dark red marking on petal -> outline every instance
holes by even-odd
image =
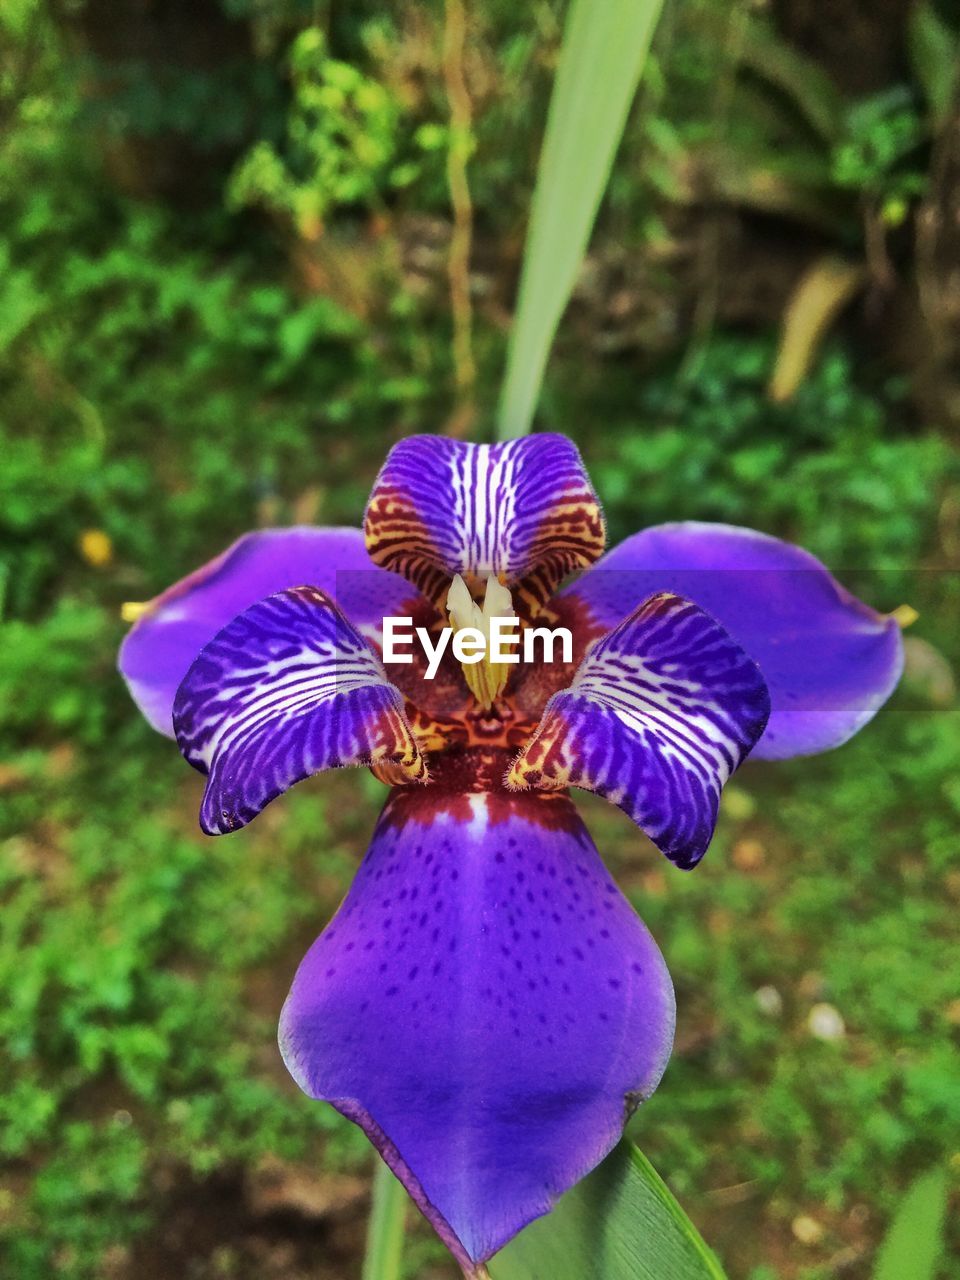
[[[459,822],[471,822],[481,813],[492,827],[518,817],[548,830],[569,830],[574,812],[564,791],[518,793],[507,789],[503,780],[517,753],[505,748],[472,747],[452,749],[430,758],[430,780],[423,786],[396,787],[387,804],[381,821],[398,827],[410,822],[429,827],[438,817],[445,816]]]
[[[601,555],[605,540],[604,518],[574,443],[559,434],[546,433],[490,445],[475,445],[434,436],[413,436],[394,445],[374,485],[365,519],[366,544],[373,561],[403,575],[439,606],[454,574],[496,575],[502,583],[517,587],[516,602],[521,615],[533,616],[566,575],[591,563]]]

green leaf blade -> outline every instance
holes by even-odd
[[[524,435],[530,428],[552,339],[574,286],[664,0],[606,0],[600,5],[587,0],[571,0],[533,198],[516,314],[508,350],[507,370],[498,417],[500,439]]]
[[[562,1197],[553,1212],[531,1224],[488,1264],[492,1280],[651,1280],[725,1280],[721,1266],[649,1161],[633,1144],[623,1140],[597,1169]]]
[[[939,1168],[928,1171],[915,1180],[902,1199],[878,1253],[873,1280],[933,1280],[942,1251],[947,1199],[947,1177],[944,1169]]]
[[[949,116],[952,97],[957,81],[957,69],[960,41],[948,25],[942,20],[929,0],[921,0],[910,12],[907,32],[909,53],[914,73],[924,91],[934,125],[938,130],[945,124]]]

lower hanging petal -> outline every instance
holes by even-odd
[[[463,1265],[485,1260],[599,1162],[618,1140],[629,1112],[655,1089],[669,1057],[674,1027],[674,994],[661,954],[642,923],[615,886],[569,799],[560,795],[453,794],[428,788],[393,793],[345,903],[300,966],[281,1018],[280,1042],[286,1065],[307,1094],[328,1100],[362,1126]]]
[[[895,688],[903,667],[902,643],[897,621],[874,610],[849,593],[816,558],[803,549],[753,530],[720,524],[685,522],[652,527],[623,541],[563,593],[576,604],[585,628],[599,634],[616,624],[652,593],[671,590],[695,602],[719,621],[759,665],[770,691],[772,710],[765,733],[754,749],[754,757],[772,759],[814,753],[842,745],[873,717]]]
[[[715,828],[721,789],[762,734],[771,705],[760,669],[714,619],[685,599],[663,592],[647,601],[589,651],[569,688],[551,696],[535,733],[510,770],[509,785],[518,788],[564,788],[575,785],[600,794],[623,809],[674,863],[686,869],[695,865],[707,850]]]
[[[216,558],[153,599],[122,643],[118,665],[134,699],[153,728],[173,737],[172,710],[175,692],[194,659],[219,630],[250,605],[278,591],[307,584],[322,589],[366,635],[377,641],[383,616],[408,614],[418,594],[401,578],[374,565],[367,554],[362,533],[352,528],[293,527],[249,532]]]
[[[200,813],[201,828],[211,836],[235,830],[252,820],[269,802],[297,782],[325,769],[347,765],[387,765],[410,782],[425,776],[425,765],[404,712],[402,694],[387,681],[381,664],[358,632],[323,594],[310,586],[275,594],[248,609],[217,634],[191,666],[176,694],[173,716],[178,744],[185,759],[208,778]]]

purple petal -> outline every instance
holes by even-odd
[[[260,531],[245,535],[215,559],[157,596],[123,641],[118,664],[133,697],[153,728],[173,737],[172,710],[175,692],[194,658],[222,627],[250,605],[280,590],[301,585],[319,586],[363,630],[376,640],[383,615],[409,613],[413,593],[407,583],[373,565],[365,549],[362,532],[356,529],[295,527]]]
[[[372,491],[365,519],[367,546],[375,562],[405,576],[435,602],[444,595],[454,574],[484,576],[495,573],[506,585],[522,582],[533,603],[542,604],[566,574],[593,562],[602,553],[605,537],[602,513],[574,443],[559,434],[542,434],[492,445],[475,445],[435,436],[416,436],[403,440],[391,450]]]
[[[659,950],[604,868],[591,840],[567,796],[455,794],[430,786],[393,792],[353,886],[334,920],[303,960],[282,1014],[280,1040],[286,1064],[305,1093],[331,1101],[365,1129],[461,1263],[486,1259],[600,1161],[618,1139],[629,1111],[656,1088],[669,1056],[674,1026],[673,988]]]
[[[623,809],[671,860],[688,869],[702,858],[713,835],[722,787],[759,739],[769,714],[769,697],[758,667],[713,619],[690,602],[666,593],[651,598],[590,650],[568,689],[552,695],[536,732],[510,771],[510,786],[560,788],[575,785],[600,794]]]
[[[349,765],[394,764],[413,781],[422,777],[426,769],[403,711],[403,697],[387,680],[378,659],[361,636],[327,598],[313,587],[301,587],[276,594],[252,606],[217,634],[191,666],[176,695],[173,716],[178,744],[187,761],[208,777],[200,815],[202,830],[212,835],[232,831],[251,821],[266,805],[293,784],[324,769]]]
[[[600,632],[615,624],[652,592],[670,590],[690,599],[712,614],[759,664],[771,694],[772,712],[766,731],[752,753],[758,758],[783,758],[828,750],[848,740],[875,715],[897,685],[902,668],[902,641],[897,623],[849,594],[809,552],[766,535],[734,526],[689,522],[654,527],[625,540],[563,593],[584,607],[591,626]]]

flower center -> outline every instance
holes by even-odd
[[[482,709],[490,709],[505,687],[512,664],[490,661],[491,630],[494,619],[513,619],[517,616],[513,607],[510,591],[492,574],[487,576],[482,607],[476,603],[462,577],[458,573],[453,579],[447,595],[446,606],[455,635],[465,631],[471,633],[471,639],[463,638],[480,657],[471,661],[461,660],[464,676],[471,692]]]

